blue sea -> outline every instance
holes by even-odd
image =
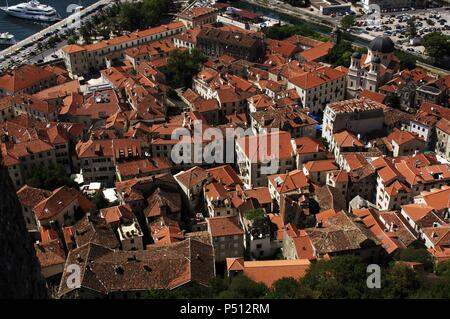
[[[45,28],[47,25],[34,22],[13,17],[7,15],[2,11],[0,11],[0,33],[9,32],[15,36],[17,40],[22,40],[35,33]],[[41,0],[40,2],[54,7],[62,17],[66,17],[70,14],[67,12],[67,7],[71,4],[81,5],[86,7],[98,1],[96,0]],[[9,0],[8,2],[10,6],[23,2],[25,2],[28,0]],[[0,6],[2,7],[6,6],[6,0],[0,0]]]

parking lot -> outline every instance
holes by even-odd
[[[384,13],[380,19],[375,18],[372,21],[371,16],[365,16],[356,20],[356,26],[352,28],[354,32],[362,34],[367,34],[373,37],[385,35],[391,37],[394,42],[405,50],[414,53],[423,55],[425,50],[420,41],[426,34],[437,31],[445,34],[450,35],[450,24],[447,22],[450,21],[450,8],[440,8],[429,10],[413,10],[405,12],[389,13]],[[417,36],[414,40],[410,39],[408,32],[408,21],[412,18],[414,18]]]

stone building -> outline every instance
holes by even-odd
[[[207,28],[201,30],[197,37],[197,47],[209,56],[220,56],[225,54],[233,56],[234,58],[246,60],[254,62],[260,61],[264,58],[265,52],[265,46],[264,39],[258,35],[232,31],[227,31],[216,28]]]
[[[347,76],[347,94],[351,97],[355,97],[359,91],[365,90],[376,91],[381,86],[390,80],[394,74],[399,70],[399,60],[394,54],[395,46],[393,41],[388,37],[377,37],[370,43],[368,53],[362,55],[358,52],[352,53],[351,62]]]

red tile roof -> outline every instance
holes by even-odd
[[[337,170],[338,168],[335,163],[334,160],[319,160],[317,161],[311,161],[307,162],[304,166],[308,172],[317,172],[328,171]]]
[[[78,191],[74,189],[64,186],[59,188],[52,192],[52,195],[45,199],[35,206],[33,210],[38,220],[50,220],[52,219],[62,212],[68,207],[76,201],[79,206],[83,211],[87,212],[93,209],[95,205],[89,201]]]
[[[282,278],[286,278],[290,277],[297,280],[303,277],[310,265],[310,261],[307,259],[285,260],[243,261],[243,259],[233,258],[227,258],[227,271],[243,271],[246,276],[256,282],[263,283],[270,288],[274,282]]]
[[[244,233],[242,226],[241,226],[238,218],[234,216],[227,216],[223,217],[219,217],[207,218],[208,226],[209,231],[212,237],[234,236],[235,235],[243,235]]]
[[[194,18],[201,17],[201,16],[210,14],[214,12],[217,12],[217,9],[209,7],[193,7],[191,8],[183,11],[177,15],[179,18],[184,19],[188,19],[190,20]]]
[[[274,157],[278,159],[284,160],[293,158],[294,151],[291,144],[291,136],[289,132],[281,131],[267,134],[260,134],[252,136],[239,137],[236,142],[244,152],[247,158],[253,163],[262,162],[266,160],[270,160]]]
[[[337,147],[341,148],[354,147],[364,147],[364,144],[352,133],[346,130],[344,130],[344,131],[336,133],[333,134],[333,138],[335,142]]]
[[[359,95],[359,97],[363,97],[379,103],[384,103],[385,99],[386,99],[386,95],[381,93],[368,90],[363,90]]]
[[[38,83],[52,78],[56,78],[56,74],[46,70],[30,64],[26,64],[0,77],[0,87],[11,94],[15,93],[30,87]]]
[[[112,140],[90,140],[86,142],[80,141],[76,146],[76,153],[79,158],[106,157],[112,157],[116,159],[123,157],[125,158],[132,157],[140,156],[142,152],[141,151],[141,140],[121,139],[114,139]]]
[[[268,176],[268,180],[280,194],[286,193],[298,190],[298,191],[310,188],[310,184],[307,178],[301,170],[295,170],[289,172],[286,174],[280,174],[272,175]]]
[[[179,173],[174,176],[177,180],[179,182],[188,188],[191,188],[200,183],[203,182],[207,181],[210,177],[209,173],[204,169],[196,166],[186,171],[183,171]]]
[[[319,68],[318,68],[313,71],[303,73],[303,74],[296,77],[290,78],[289,81],[296,86],[306,90],[323,85],[330,82],[346,76],[346,74],[334,69],[324,66]]]
[[[335,45],[331,42],[325,42],[323,43],[315,46],[302,52],[301,53],[302,58],[308,62],[317,60],[327,55],[333,47]]]
[[[233,189],[238,185],[243,185],[242,181],[234,170],[230,165],[221,165],[223,166],[212,167],[214,168],[207,169],[207,171],[213,178],[215,180],[219,182],[224,185],[227,189]]]
[[[117,165],[117,170],[121,177],[124,178],[128,177],[132,177],[144,174],[153,174],[171,169],[172,165],[169,162],[162,158],[155,157],[151,159],[143,159],[129,162],[121,163]]]
[[[50,196],[51,196],[52,192],[42,189],[31,187],[27,185],[25,185],[17,191],[17,196],[22,206],[25,206],[33,208],[39,203]]]

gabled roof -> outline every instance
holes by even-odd
[[[171,164],[163,158],[154,157],[156,158],[144,159],[128,162],[121,163],[117,165],[117,170],[119,174],[123,177],[130,177],[137,176],[142,174],[146,174],[150,175],[150,174],[172,169],[171,168]]]
[[[290,277],[297,280],[303,277],[310,265],[310,261],[307,259],[283,260],[275,260],[245,261],[241,258],[227,258],[227,271],[242,271],[249,278],[256,282],[263,283],[269,287],[276,281],[282,278],[286,278]]]
[[[366,242],[371,239],[361,230],[364,228],[358,226],[348,215],[343,212],[339,212],[335,216],[328,218],[322,227],[310,228],[305,229],[306,234],[311,241],[317,255],[321,255],[346,252],[347,251],[358,250],[364,248]]]
[[[260,134],[252,136],[246,136],[238,138],[236,142],[241,148],[251,163],[263,162],[265,160],[269,160],[273,158],[285,160],[293,158],[293,151],[291,143],[291,136],[289,132],[281,131],[267,134]]]
[[[436,210],[439,211],[450,207],[450,186],[445,186],[441,189],[431,190],[430,192],[426,192],[422,193],[422,197],[427,206],[431,207]]]
[[[184,186],[189,189],[193,187],[202,182],[206,181],[210,176],[206,170],[200,167],[196,166],[186,171],[183,171],[175,175],[174,176],[175,179]]]
[[[147,217],[155,217],[164,216],[163,212],[164,213],[176,213],[180,212],[182,203],[181,198],[179,193],[163,189],[159,187],[147,198],[148,205],[143,214]]]
[[[22,206],[30,207],[33,208],[39,203],[45,199],[52,195],[52,192],[42,189],[31,187],[27,185],[25,185],[17,191],[17,196]]]
[[[309,182],[307,178],[301,170],[295,170],[289,172],[286,174],[282,174],[270,175],[268,178],[269,182],[276,188],[277,192],[281,194],[291,192],[297,190],[299,191],[309,187],[310,186]]]
[[[434,214],[434,212],[433,208],[422,204],[408,204],[402,206],[403,211],[414,221],[417,222],[424,218],[426,216],[430,214]]]
[[[121,205],[105,208],[100,210],[100,216],[106,220],[108,224],[119,222],[122,218],[131,219],[135,218],[135,216],[131,208],[128,204],[124,204],[126,205]]]
[[[234,189],[236,185],[243,185],[242,181],[234,170],[230,165],[221,165],[223,166],[212,167],[214,168],[207,169],[207,171],[213,178],[215,180],[219,182],[225,186],[225,188],[232,189]]]
[[[181,29],[185,28],[182,22],[176,21],[171,23],[158,26],[140,31],[133,32],[126,35],[120,36],[110,39],[82,46],[85,51],[90,52],[105,49],[109,48],[108,47],[120,45],[135,40],[141,39],[167,31]],[[66,53],[76,53],[82,51],[79,46],[68,45],[62,48]]]
[[[86,142],[79,141],[76,147],[76,153],[79,158],[104,157],[112,157],[116,158],[125,157],[133,157],[141,155],[141,140],[123,139],[99,140],[92,140],[92,139]]]
[[[364,144],[352,133],[346,130],[344,130],[344,131],[336,133],[333,134],[333,139],[334,139],[337,146],[340,147],[344,148],[351,147],[364,147]]]
[[[172,244],[184,240],[184,232],[182,231],[178,222],[169,218],[163,216],[153,221],[149,226],[150,232],[151,230],[151,235],[156,245],[165,245]]]
[[[35,206],[33,210],[35,214],[37,219],[42,221],[49,220],[53,218],[62,212],[70,205],[77,201],[79,206],[84,212],[88,212],[96,206],[91,202],[83,195],[78,191],[72,188],[68,188],[67,186],[63,186],[55,190],[54,190],[50,196],[44,199]]]
[[[314,61],[315,61],[327,55],[333,47],[335,45],[331,42],[325,42],[304,51],[300,54],[304,60],[309,61],[307,62]]]
[[[47,80],[54,77],[56,78],[56,74],[31,64],[26,64],[0,77],[0,88],[2,88],[9,93],[13,94],[29,87],[30,87],[39,82]]]
[[[310,137],[299,137],[301,138],[296,138],[294,141],[296,147],[296,151],[299,155],[315,153],[324,152],[328,151],[327,150],[321,141],[314,139]]]
[[[118,249],[120,246],[119,242],[113,230],[110,226],[105,219],[98,217],[90,216],[86,216],[72,227],[72,231],[76,241],[77,247],[81,247],[87,244],[96,244],[113,249]]]
[[[438,246],[442,246],[448,248],[450,241],[450,225],[446,225],[442,227],[426,227],[422,229],[425,236],[428,237],[435,247]]]
[[[301,88],[306,90],[323,85],[330,82],[346,76],[346,74],[339,71],[335,69],[329,67],[323,66],[312,71],[303,73],[303,74],[293,78],[290,78],[289,81],[294,85]]]
[[[334,187],[327,185],[315,190],[315,198],[319,205],[321,211],[332,209],[336,211],[340,211],[346,209],[346,199],[340,191]]]
[[[217,217],[207,218],[208,229],[212,237],[234,236],[235,235],[243,235],[244,233],[242,226],[240,224],[238,217],[234,216],[223,216]]]
[[[363,97],[379,103],[384,103],[385,99],[386,99],[386,95],[381,93],[368,90],[364,90],[359,93],[359,97]]]
[[[436,124],[436,128],[440,130],[448,135],[450,135],[450,120],[448,120],[444,118],[443,118]]]
[[[319,172],[337,170],[338,168],[335,163],[333,159],[326,159],[328,160],[324,160],[310,161],[305,164],[304,163],[304,168],[309,172]]]
[[[73,250],[69,253],[58,293],[61,297],[74,289],[67,286],[68,276],[72,273],[67,267],[73,264],[80,266],[81,270],[81,288],[91,290],[103,294],[125,291],[146,291],[150,289],[173,289],[192,281],[206,286],[215,275],[214,262],[214,255],[212,246],[193,239],[189,239],[170,245],[161,246],[157,245],[148,246],[147,250],[135,251],[127,251],[115,250],[96,244],[88,244]]]
[[[425,141],[416,135],[408,131],[400,130],[396,128],[394,128],[394,129],[385,139],[391,143],[394,142],[398,145],[401,145],[409,143],[415,140],[418,141],[423,142],[424,146],[425,145]]]

